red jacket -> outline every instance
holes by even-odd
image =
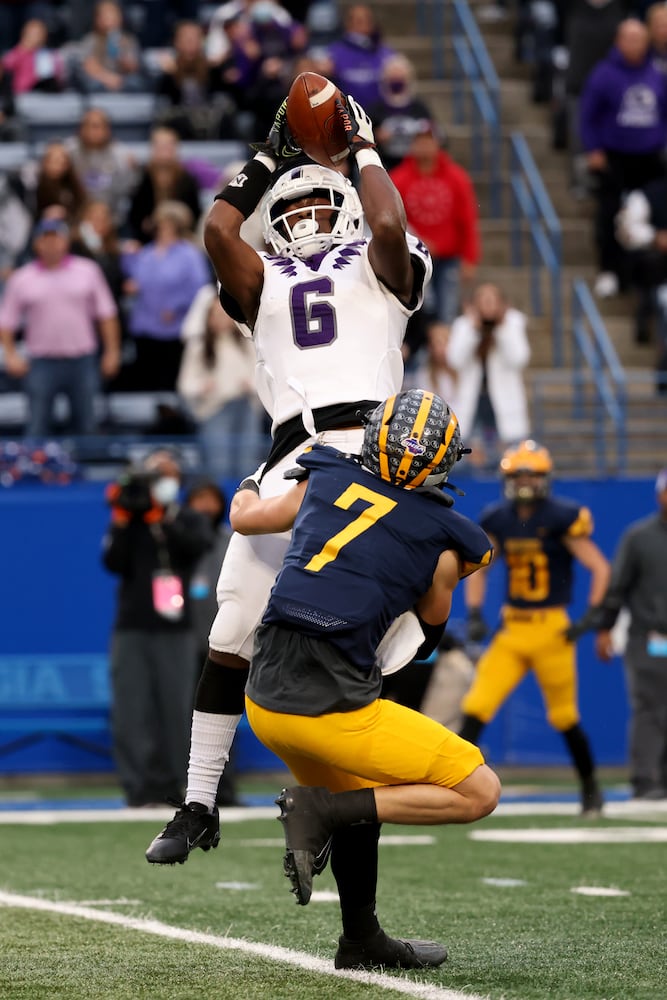
[[[409,155],[389,173],[404,202],[409,229],[425,243],[434,258],[462,258],[466,263],[477,264],[480,254],[477,220],[478,216],[476,199],[472,183],[468,174],[441,151],[432,173],[421,173],[415,158]]]

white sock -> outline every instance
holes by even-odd
[[[215,806],[218,784],[227,762],[235,734],[242,715],[223,715],[199,712],[194,710],[192,720],[191,739],[187,789],[185,799],[186,803],[196,802],[205,805],[211,810]]]

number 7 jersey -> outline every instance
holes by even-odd
[[[433,274],[429,252],[420,241],[409,235],[408,241],[414,273],[412,302],[404,304],[376,277],[368,258],[369,238],[339,245],[305,260],[260,253],[264,266],[264,282],[254,330],[239,322],[243,334],[252,338],[257,353],[257,394],[273,421],[273,429],[301,413],[306,424],[309,412],[320,407],[359,400],[382,400],[400,391],[403,378],[403,360],[401,350],[409,317],[422,305],[424,288]]]

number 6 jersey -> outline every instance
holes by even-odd
[[[384,399],[399,391],[404,377],[401,349],[409,317],[422,305],[424,289],[432,275],[432,264],[427,248],[411,235],[407,236],[415,278],[411,303],[403,304],[375,275],[368,258],[369,238],[339,245],[305,260],[260,252],[264,265],[264,280],[259,309],[253,330],[239,320],[239,311],[223,290],[220,301],[236,320],[243,334],[253,339],[257,358],[257,392],[273,423],[272,430],[301,413],[308,433],[313,433],[311,411],[324,406],[355,401]]]

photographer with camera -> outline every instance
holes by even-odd
[[[470,305],[453,323],[446,349],[447,363],[456,375],[450,402],[459,419],[462,436],[472,447],[473,464],[494,468],[497,460],[498,441],[503,448],[530,435],[530,422],[523,373],[530,359],[530,347],[527,335],[527,321],[524,313],[509,306],[501,290],[494,284],[481,284],[474,291]]]
[[[132,467],[108,487],[106,497],[111,509],[111,523],[103,544],[103,563],[109,571],[119,576],[117,607],[111,642],[112,731],[115,757],[120,782],[129,806],[144,806],[171,798],[181,801],[185,789],[191,712],[198,667],[190,609],[190,582],[193,571],[202,554],[215,545],[215,534],[209,517],[178,502],[182,476],[179,460],[170,451],[160,450],[149,455],[138,468]]]

